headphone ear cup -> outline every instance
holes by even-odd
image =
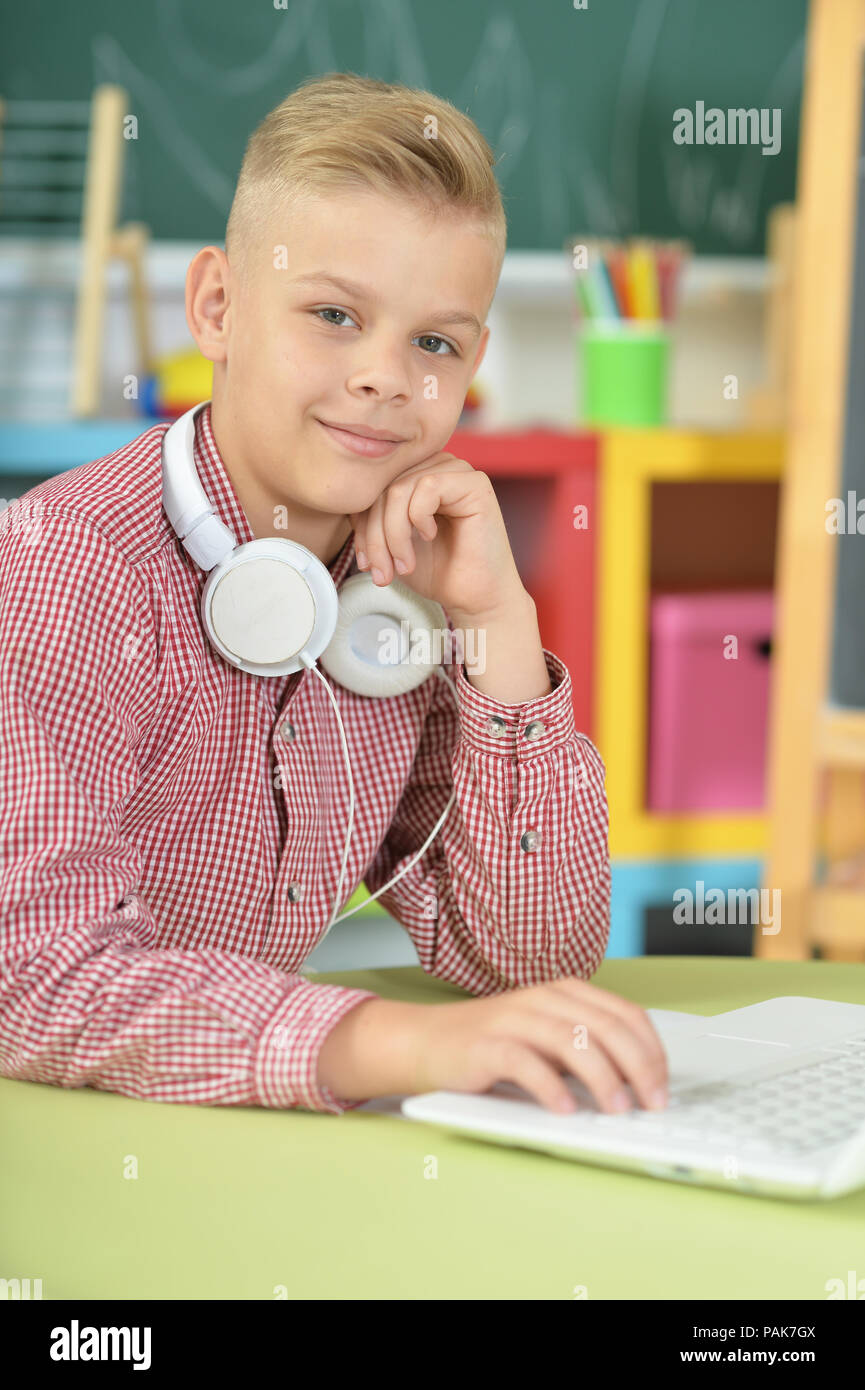
[[[217,651],[231,664],[250,673],[268,677],[289,675],[303,668],[306,658],[314,661],[332,638],[338,615],[337,591],[327,567],[307,548],[285,538],[266,537],[241,545],[210,572],[201,595],[201,615],[206,634]]]
[[[441,663],[440,643],[449,629],[443,608],[437,602],[422,598],[397,579],[383,587],[376,585],[369,574],[360,573],[345,581],[340,589],[337,622],[332,639],[320,657],[320,663],[332,678],[354,693],[372,697],[381,697],[402,694],[422,684]]]

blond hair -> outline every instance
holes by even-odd
[[[265,117],[248,140],[226,228],[226,252],[233,269],[243,278],[250,268],[250,237],[277,206],[286,207],[306,196],[355,189],[407,196],[432,213],[452,209],[471,216],[492,239],[502,269],[508,225],[494,170],[495,154],[474,122],[449,102],[427,91],[341,71],[307,79]]]

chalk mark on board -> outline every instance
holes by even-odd
[[[132,61],[112,35],[100,34],[93,37],[91,48],[97,80],[115,81],[127,89],[136,106],[145,114],[167,155],[175,159],[192,185],[213,204],[223,218],[227,215],[234,193],[234,181],[214,163],[201,143],[188,134],[183,122],[172,108],[168,94],[156,81],[142,72]]]
[[[489,15],[469,66],[451,100],[477,122],[497,155],[496,171],[503,193],[533,140],[539,146],[533,167],[537,228],[547,237],[560,231],[568,216],[567,197],[576,197],[594,229],[617,235],[640,226],[640,132],[644,125],[653,64],[671,0],[641,0],[627,40],[616,96],[608,171],[595,160],[588,145],[564,143],[565,110],[562,85],[540,87],[517,19],[498,10]],[[193,189],[224,217],[234,194],[235,178],[218,166],[219,153],[191,134],[173,87],[194,82],[206,89],[209,100],[257,92],[267,101],[268,90],[283,82],[285,89],[271,94],[269,110],[301,79],[288,76],[288,68],[302,66],[304,76],[341,69],[334,42],[341,32],[333,5],[309,0],[289,0],[288,10],[275,12],[265,51],[236,67],[220,67],[197,49],[186,0],[158,0],[157,15],[167,72],[163,78],[143,71],[112,35],[100,34],[91,40],[94,65],[106,79],[122,82],[143,114],[166,160],[174,160]],[[674,146],[671,135],[660,151],[667,195],[677,225],[688,235],[709,226],[730,245],[741,245],[754,237],[769,160],[757,147],[744,150],[729,187],[720,185],[724,166],[714,151]],[[429,89],[426,58],[410,0],[366,0],[361,12],[370,70],[395,69],[393,80]],[[773,105],[794,104],[804,39],[799,37],[781,62],[769,87]],[[532,195],[520,193],[521,205]]]
[[[732,184],[726,187],[717,186],[721,173],[716,152],[719,147],[675,146],[671,143],[662,153],[669,198],[680,226],[691,234],[708,225],[733,246],[746,244],[754,238],[761,215],[760,198],[772,157],[763,155],[761,146],[743,146]],[[782,124],[782,139],[792,139],[791,120],[792,108],[801,89],[801,75],[804,52],[804,36],[799,36],[793,43],[767,87],[763,98],[768,109],[779,108],[788,124]]]
[[[494,14],[487,22],[472,64],[463,78],[454,104],[468,113],[483,130],[488,141],[497,154],[496,173],[506,181],[518,165],[529,136],[534,90],[532,69],[519,31],[510,15]]]
[[[230,95],[262,91],[268,83],[275,81],[297,55],[320,13],[316,0],[294,0],[286,10],[271,11],[274,22],[264,37],[267,47],[259,56],[240,66],[226,67],[215,64],[199,52],[198,41],[183,22],[183,0],[157,0],[157,25],[168,53],[185,76],[208,90]],[[327,59],[328,55],[320,50],[318,56]]]
[[[395,80],[425,90],[429,90],[430,82],[422,44],[415,25],[415,18],[409,6],[397,0],[367,0],[361,8],[364,24],[365,59],[367,69],[379,76],[388,70],[382,63],[383,49],[388,44],[393,51]]]
[[[635,231],[638,225],[639,178],[638,174],[639,136],[642,125],[649,74],[670,0],[642,0],[630,32],[622,67],[611,146],[611,188],[616,205],[624,208],[629,231]]]

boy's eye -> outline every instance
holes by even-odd
[[[350,319],[350,315],[345,311],[340,310],[334,307],[329,307],[314,311],[318,315],[329,314],[333,314],[341,316],[346,319]],[[331,323],[334,321],[329,319],[323,321]],[[335,326],[342,326],[339,324],[335,324]]]
[[[458,355],[457,350],[449,342],[438,335],[425,334],[412,341],[419,341],[425,344],[435,344],[440,345],[431,349],[425,346],[423,350],[430,355]],[[313,311],[318,317],[328,314],[335,315],[351,322],[355,322],[348,313],[333,306],[329,306],[324,308]],[[330,318],[322,320],[337,327],[344,326]],[[441,344],[447,349],[447,353],[442,353],[440,348]]]
[[[448,354],[457,355],[452,345],[445,340],[437,335],[419,335],[420,340],[427,343],[431,342],[435,343],[444,344],[448,351],[447,354],[442,354],[436,348],[431,355],[448,355]],[[426,347],[424,350],[427,351]]]

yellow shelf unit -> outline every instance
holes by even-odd
[[[767,815],[753,812],[657,814],[645,807],[648,723],[648,689],[652,487],[657,482],[768,482],[781,480],[784,463],[785,435],[780,432],[739,433],[666,430],[615,429],[603,432],[598,475],[600,522],[599,571],[596,591],[597,649],[594,682],[596,743],[606,765],[610,823],[610,847],[613,857],[651,858],[696,855],[758,853],[766,849]]]

